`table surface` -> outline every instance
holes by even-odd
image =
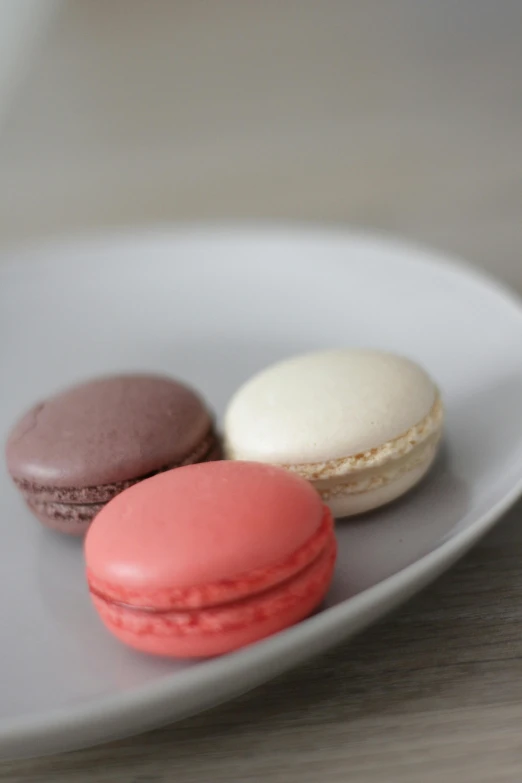
[[[411,237],[466,257],[522,291],[522,103],[520,99],[522,4],[517,0],[437,0],[350,1],[276,0],[247,4],[237,0],[147,0],[68,0],[29,64],[0,134],[0,235],[5,243],[59,233],[190,219],[270,219],[349,223]],[[522,507],[519,503],[483,543],[448,574],[395,615],[352,642],[226,706],[148,735],[77,753],[37,760],[0,764],[0,781],[183,783],[191,781],[335,783],[517,781],[522,779]]]

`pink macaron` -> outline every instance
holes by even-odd
[[[123,642],[144,652],[171,657],[205,657],[229,652],[269,636],[305,618],[321,603],[330,585],[336,556],[336,544],[331,513],[308,482],[280,468],[251,462],[220,462],[192,465],[160,474],[129,488],[108,503],[91,524],[85,543],[88,582],[93,602],[107,628]]]

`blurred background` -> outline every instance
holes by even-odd
[[[510,0],[226,0],[3,0],[0,48],[9,54],[0,59],[0,236],[2,242],[110,227],[187,220],[295,220],[350,224],[404,235],[463,255],[522,288],[520,213],[522,206],[522,2]]]

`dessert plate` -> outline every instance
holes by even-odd
[[[178,719],[240,694],[364,628],[422,588],[466,552],[522,493],[522,308],[516,298],[476,272],[426,250],[371,236],[294,228],[193,227],[180,230],[62,242],[38,248],[11,251],[0,259],[0,296],[1,438],[24,408],[63,385],[95,374],[131,370],[163,371],[186,379],[199,388],[221,416],[229,396],[246,378],[268,364],[294,353],[339,346],[372,346],[405,354],[422,363],[442,386],[447,410],[447,432],[444,450],[432,474],[410,495],[378,512],[337,525],[340,553],[333,584],[323,609],[292,629],[231,655],[195,663],[149,658],[122,646],[105,631],[91,606],[84,581],[81,543],[43,530],[25,509],[4,468],[0,472],[0,574],[2,641],[0,652],[0,758],[26,756],[72,749],[138,732]]]

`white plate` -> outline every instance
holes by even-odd
[[[145,657],[121,646],[106,633],[91,607],[84,582],[81,545],[42,530],[25,509],[4,471],[0,478],[1,527],[0,572],[2,643],[0,650],[0,756],[22,756],[59,751],[112,739],[177,719],[243,692],[360,630],[412,595],[461,556],[494,522],[522,491],[522,310],[518,302],[492,282],[423,250],[359,235],[301,230],[192,229],[181,232],[117,237],[16,252],[0,261],[0,358],[2,374],[0,436],[24,408],[61,385],[92,374],[133,369],[166,371],[192,382],[203,391],[220,414],[237,384],[265,365],[293,353],[332,346],[368,345],[402,352],[422,362],[443,387],[448,413],[446,449],[434,472],[419,489],[388,509],[339,527],[340,557],[325,610],[286,632],[232,655],[194,664]]]

